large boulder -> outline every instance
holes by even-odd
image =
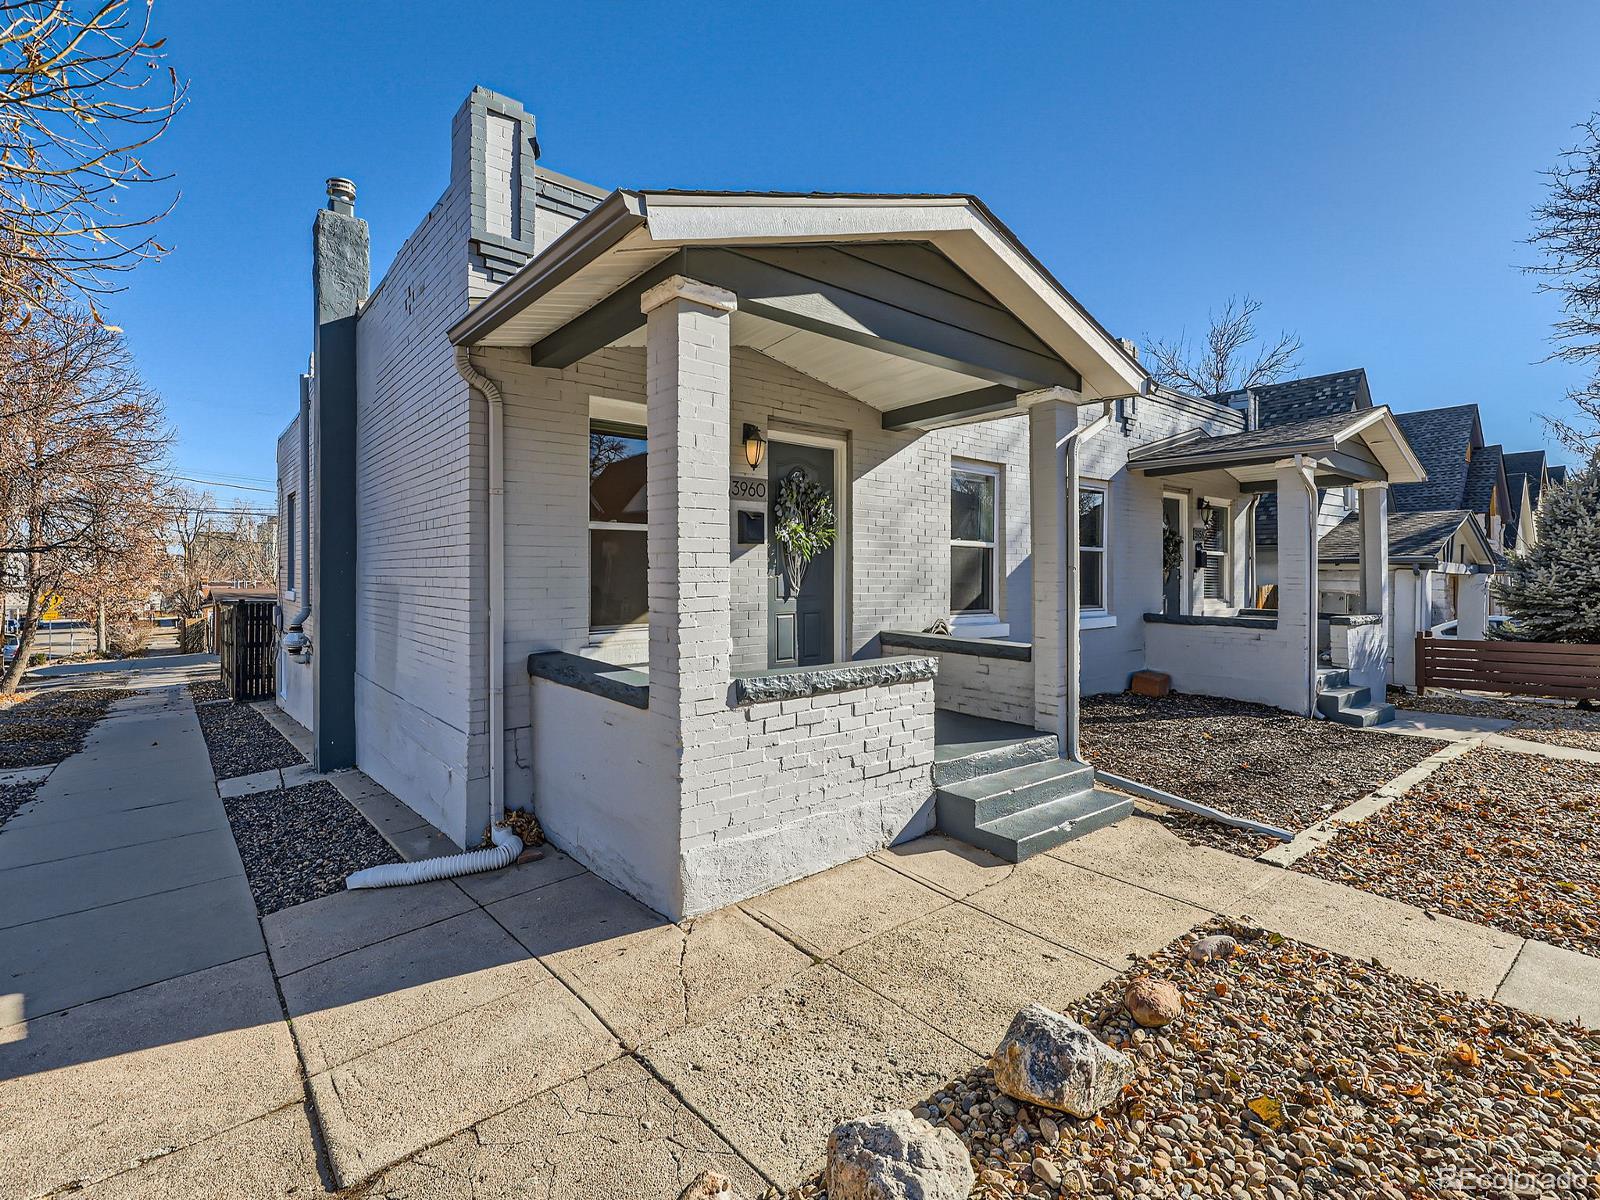
[[[997,1087],[1014,1098],[1081,1117],[1090,1117],[1114,1101],[1134,1076],[1134,1062],[1127,1056],[1103,1043],[1081,1024],[1035,1003],[1019,1011],[990,1060]]]
[[[896,1110],[840,1124],[831,1134],[828,1144],[826,1183],[829,1200],[966,1200],[976,1181],[966,1147],[949,1128],[935,1127],[905,1110]]]

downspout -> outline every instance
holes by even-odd
[[[1106,400],[1100,416],[1086,425],[1078,425],[1057,442],[1057,450],[1066,460],[1057,466],[1065,475],[1064,520],[1066,536],[1063,560],[1057,569],[1058,626],[1062,631],[1057,647],[1057,667],[1066,689],[1056,723],[1062,757],[1081,762],[1079,713],[1081,696],[1080,659],[1081,596],[1076,585],[1081,551],[1081,531],[1078,518],[1080,491],[1079,447],[1110,425],[1113,414],[1113,401]]]
[[[489,680],[489,728],[490,848],[418,862],[385,865],[355,872],[345,880],[349,889],[403,885],[499,869],[514,863],[524,849],[521,839],[504,824],[504,526],[503,394],[495,383],[472,365],[467,347],[456,347],[453,362],[462,379],[484,396],[488,410],[488,578],[489,630],[488,664]]]
[[[304,624],[311,614],[311,515],[309,502],[310,466],[310,400],[313,377],[309,369],[300,379],[300,404],[299,423],[300,443],[299,466],[299,513],[301,550],[299,575],[300,607],[288,623],[286,635],[282,642],[285,652],[295,661],[303,665],[310,665],[311,643],[304,631]],[[289,552],[294,553],[292,545]]]
[[[1317,690],[1318,598],[1315,583],[1318,546],[1319,494],[1314,482],[1314,475],[1308,477],[1304,454],[1296,454],[1294,458],[1295,476],[1308,493],[1307,522],[1309,617],[1306,669],[1307,714],[1313,717],[1317,715]]]

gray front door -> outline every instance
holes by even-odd
[[[798,593],[792,589],[784,571],[781,558],[774,540],[768,568],[768,635],[770,667],[800,666],[830,663],[834,658],[835,596],[833,547],[812,559],[807,566]],[[771,441],[768,449],[769,507],[769,530],[777,526],[770,509],[785,478],[796,469],[832,494],[835,481],[835,450],[825,448]]]

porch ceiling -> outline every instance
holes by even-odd
[[[640,344],[639,292],[668,275],[682,274],[730,289],[740,298],[732,329],[734,339],[882,410],[889,428],[932,427],[1007,412],[1021,392],[1054,387],[1088,401],[1147,390],[1145,372],[1031,257],[975,199],[961,196],[811,196],[755,194],[617,192],[539,255],[450,331],[458,345],[527,346],[534,365],[565,366],[602,346]]]

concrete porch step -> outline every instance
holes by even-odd
[[[976,717],[941,709],[935,713],[935,761],[933,771],[935,786],[960,782],[1032,764],[1054,761],[1057,757],[1057,740],[1054,735],[1013,723]]]
[[[1325,718],[1335,723],[1353,727],[1369,727],[1395,719],[1395,708],[1387,703],[1374,703],[1369,688],[1350,686],[1346,672],[1329,672],[1324,674],[1343,676],[1341,682],[1324,687],[1317,697],[1317,710]]]
[[[1129,798],[1090,787],[972,827],[968,832],[957,836],[1010,862],[1017,862],[1118,821],[1133,812],[1133,802]]]
[[[1344,686],[1333,686],[1322,689],[1317,698],[1317,708],[1323,715],[1331,718],[1340,710],[1366,705],[1371,702],[1370,690],[1364,687]]]
[[[1317,675],[1319,690],[1346,687],[1350,685],[1348,670],[1332,668],[1318,668]]]
[[[1386,723],[1395,719],[1396,709],[1391,703],[1354,706],[1340,710],[1329,718],[1336,723],[1354,727],[1366,728]]]
[[[974,824],[982,825],[1059,798],[1089,789],[1093,782],[1093,768],[1087,764],[1060,759],[1053,754],[1048,760],[1039,761],[940,786],[940,802],[961,806],[964,812],[970,810]]]

